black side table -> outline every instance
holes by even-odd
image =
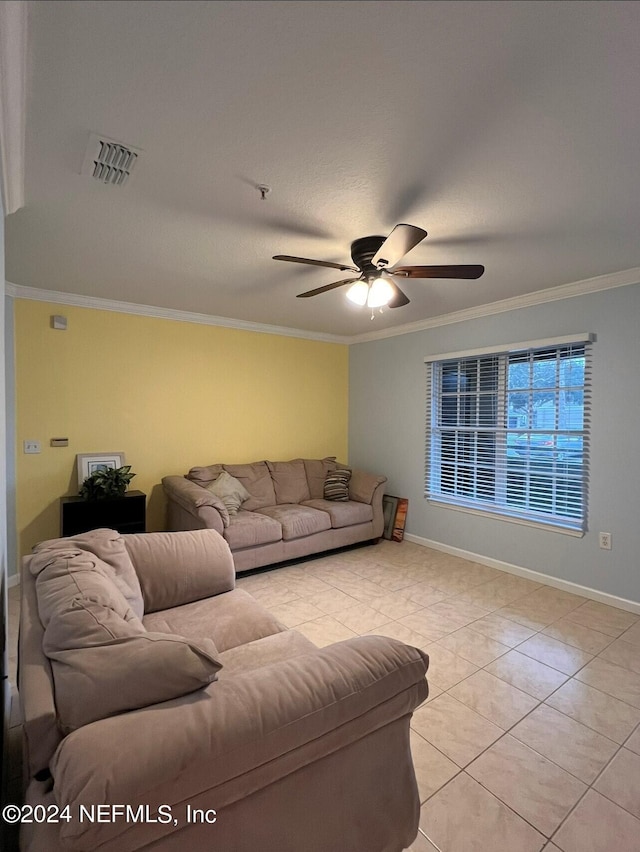
[[[140,491],[128,491],[121,497],[92,501],[86,501],[78,496],[61,497],[61,536],[72,536],[98,528],[107,528],[114,529],[121,533],[144,533],[146,525],[146,495]]]

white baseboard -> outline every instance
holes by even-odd
[[[404,539],[413,543],[484,565],[572,593],[577,594],[592,600],[640,615],[640,602],[633,601],[600,591],[530,569],[515,565],[435,541],[411,534],[405,534]]]
[[[20,578],[19,574],[16,574],[8,576],[7,581],[7,588],[11,588],[20,585]]]

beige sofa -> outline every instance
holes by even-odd
[[[18,687],[24,716],[26,803],[46,806],[50,822],[24,824],[20,840],[23,852],[164,850],[179,852],[399,852],[412,843],[418,830],[419,802],[409,746],[409,723],[412,712],[427,696],[425,653],[387,637],[363,636],[318,649],[298,631],[286,629],[243,590],[235,589],[233,560],[226,542],[214,530],[122,536],[111,530],[98,530],[77,537],[42,543],[23,563]]]
[[[206,528],[221,533],[230,546],[238,572],[366,541],[380,539],[384,526],[382,500],[385,477],[353,469],[348,486],[348,502],[323,499],[326,476],[337,469],[349,469],[332,458],[320,459],[296,459],[284,462],[261,461],[242,465],[217,464],[193,468],[184,476],[167,476],[162,480],[168,503],[168,529],[173,531]],[[239,481],[250,495],[236,515],[230,515],[222,501],[208,490],[224,470]]]

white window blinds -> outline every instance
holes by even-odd
[[[472,353],[455,353],[427,359],[426,497],[445,503],[581,533],[586,527],[588,432],[590,413],[590,377],[591,335],[551,342],[547,340],[514,345],[499,351],[476,350]]]

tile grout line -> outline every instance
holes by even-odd
[[[424,836],[427,840],[437,851],[438,852],[443,852],[436,842],[434,841],[419,827],[418,831]]]
[[[497,743],[513,730],[516,726],[530,715],[541,706],[543,705],[551,707],[551,705],[546,705],[546,701],[557,691],[563,687],[568,681],[576,677],[576,675],[592,662],[595,659],[599,657],[602,652],[607,648],[615,641],[623,635],[630,628],[626,628],[620,636],[616,637],[610,637],[610,642],[609,642],[595,654],[592,654],[584,649],[577,646],[573,645],[569,642],[564,642],[544,632],[546,629],[569,615],[569,613],[575,611],[573,610],[578,609],[585,604],[580,604],[572,610],[559,616],[556,620],[536,631],[532,635],[529,639],[534,638],[536,636],[543,636],[566,645],[590,656],[590,659],[581,666],[572,674],[568,674],[567,672],[557,669],[553,666],[546,662],[544,664],[541,660],[537,660],[535,657],[531,657],[521,650],[520,653],[525,653],[525,655],[536,662],[540,663],[543,665],[547,665],[562,674],[567,676],[567,680],[566,680],[554,690],[544,699],[540,699],[536,696],[531,696],[523,690],[521,690],[513,685],[505,681],[502,681],[512,688],[516,689],[520,692],[529,697],[536,699],[538,703],[529,711],[512,725],[503,732],[500,737],[491,744],[477,755],[463,768],[458,767],[459,771],[447,781],[444,786],[435,791],[422,802],[421,803],[421,807],[442,789],[449,784],[463,772],[467,775],[469,774],[466,771],[468,766],[469,766],[483,754]],[[492,791],[485,787],[481,782],[477,782],[491,795],[495,796],[505,806],[528,824],[542,836],[547,838],[546,842],[550,842],[552,837],[554,837],[561,827],[566,821],[570,816],[581,801],[590,789],[595,789],[594,786],[598,780],[607,768],[615,758],[624,746],[624,744],[619,744],[612,740],[609,741],[613,742],[617,747],[614,753],[601,769],[597,775],[591,783],[587,783],[582,779],[570,772],[566,768],[561,766],[550,758],[544,755],[540,755],[544,757],[560,769],[581,783],[585,785],[585,789],[576,802],[559,824],[550,835],[545,835],[542,831],[527,820],[520,814],[516,811],[515,811],[505,802]],[[443,694],[449,694],[450,690],[454,688],[476,674],[478,673],[474,671],[474,673],[463,678],[455,684],[447,689],[443,690]],[[493,724],[497,724],[494,720],[490,719],[475,708],[469,707],[467,704],[466,706],[474,712],[478,713],[480,717],[485,719]],[[583,724],[585,728],[593,731],[593,732],[606,737],[604,738],[609,740],[609,738],[587,725],[577,720],[571,719],[578,724]],[[482,616],[470,622],[466,625],[464,627],[469,627],[473,629],[472,625],[477,621],[487,616]],[[529,640],[525,639],[515,645],[510,647],[510,650],[516,650],[520,645]],[[478,668],[478,671],[485,671],[487,666],[496,660],[494,660],[489,663],[486,663],[485,665]],[[639,725],[631,732],[628,735],[624,742],[626,743],[630,738],[633,734]],[[526,743],[523,743],[524,746],[530,749],[537,754],[540,754],[538,752]],[[427,740],[429,739],[424,738],[432,747],[439,751],[435,745]],[[613,804],[618,806],[622,808],[625,812],[630,813],[624,808],[614,801]],[[612,698],[619,700],[623,699],[617,699],[617,696],[613,696],[603,692],[603,694],[608,695]],[[509,651],[505,651],[505,652],[494,659],[499,659],[500,656],[504,656]],[[419,732],[414,729],[414,733],[418,734],[419,736],[423,736]],[[500,616],[498,617],[503,617],[509,620],[507,615]],[[425,834],[430,843],[432,842],[430,838]],[[572,622],[579,625],[578,626],[582,627],[585,625],[580,625],[576,622]],[[520,625],[530,629],[532,629],[526,625]],[[454,700],[460,700],[455,698],[455,696],[451,695]],[[468,661],[470,662],[475,665],[475,661]],[[493,612],[490,610],[487,615]],[[431,607],[427,607],[424,609],[428,609]],[[494,637],[486,637],[491,639]],[[491,672],[487,672],[488,674],[492,674]],[[567,718],[572,719],[568,715]],[[513,623],[518,624],[518,621]],[[594,629],[592,628],[584,628],[587,629]],[[607,634],[601,634],[604,635],[610,636]],[[440,640],[436,640],[435,639],[436,643]],[[585,685],[590,686],[590,683]],[[459,630],[464,629],[461,627]],[[599,630],[594,632],[600,632]],[[622,703],[628,703],[627,701]],[[634,706],[633,704],[628,706]],[[560,710],[555,712],[561,712]],[[522,742],[519,739],[518,742]],[[467,776],[471,778],[473,776]],[[631,816],[635,816],[632,813]],[[451,634],[445,634],[448,635],[453,635]],[[454,633],[458,631],[453,631]],[[460,702],[463,704],[465,702]],[[502,726],[496,725],[498,727]],[[443,755],[446,757],[448,755]],[[596,790],[595,792],[600,792]],[[454,598],[457,596],[453,596]],[[496,610],[492,611],[496,612]],[[450,760],[450,758],[446,758]],[[465,659],[464,657],[461,658]]]
[[[602,796],[619,808],[629,814],[637,820],[639,820],[639,817],[617,802],[599,790],[595,789],[595,785],[618,755],[624,749],[627,742],[640,727],[640,722],[628,736],[623,743],[619,745],[616,751],[602,768],[584,793],[574,807],[574,810],[590,789]],[[559,826],[556,832],[561,827]]]
[[[582,800],[593,786],[604,771],[609,765],[614,758],[622,748],[624,746],[616,744],[618,747],[615,752],[610,759],[600,771],[594,780],[591,784],[587,784],[584,780],[574,775],[566,769],[555,762],[553,759],[541,754],[534,749],[526,743],[521,743],[523,745],[542,757],[548,760],[560,769],[570,775],[577,780],[584,784],[586,788],[582,794],[580,795],[578,799],[558,825],[550,835],[545,835],[543,831],[532,823],[525,817],[513,808],[506,802],[502,799],[493,791],[486,787],[482,781],[474,778],[467,772],[467,768],[473,763],[477,760],[486,752],[498,743],[502,739],[507,735],[511,733],[509,732],[518,724],[530,715],[542,705],[546,703],[546,699],[541,701],[524,716],[517,722],[507,730],[496,740],[480,752],[463,768],[454,776],[446,783],[448,784],[456,777],[461,773],[459,772],[464,772],[469,778],[482,786],[487,792],[493,796],[521,819],[525,821],[529,825],[536,831],[546,839],[545,845],[552,840],[552,839],[577,807]],[[432,794],[428,798],[425,802],[433,796],[437,794],[447,784],[440,788]],[[636,729],[635,727],[634,730],[628,735],[627,740],[632,736]],[[563,684],[556,689],[560,689],[565,684]],[[552,693],[546,697],[551,697]],[[479,716],[483,714],[478,713]],[[482,718],[488,718],[483,716],[482,716]],[[589,730],[595,730],[590,728],[589,728]],[[520,739],[516,741],[521,742]],[[576,719],[571,721],[577,721]],[[494,721],[493,724],[497,724]],[[582,722],[577,724],[583,724]],[[434,747],[432,743],[429,743]],[[596,733],[600,732],[594,731]],[[454,698],[454,696],[450,696]]]
[[[566,681],[558,687],[543,700],[539,700],[537,705],[533,708],[524,716],[508,729],[503,731],[503,732],[496,740],[481,751],[470,761],[462,768],[458,767],[459,771],[442,786],[429,795],[421,805],[421,807],[441,790],[449,784],[462,773],[468,776],[472,780],[479,784],[491,795],[493,796],[517,816],[528,824],[541,835],[546,838],[546,843],[550,842],[553,838],[590,790],[594,789],[594,785],[623,747],[626,742],[632,737],[636,730],[640,729],[640,723],[629,733],[623,744],[619,744],[587,725],[577,720],[572,719],[572,720],[582,725],[595,733],[599,734],[614,743],[617,747],[615,752],[598,773],[598,774],[590,784],[572,773],[564,767],[557,763],[551,758],[538,752],[531,746],[526,743],[522,743],[516,736],[515,739],[523,745],[542,757],[550,761],[554,765],[585,785],[586,788],[572,807],[554,830],[551,835],[545,835],[539,828],[534,825],[525,817],[516,811],[506,802],[502,799],[498,795],[472,776],[467,771],[468,767],[482,756],[486,752],[507,735],[508,735],[515,726],[525,719],[541,706],[546,704],[546,700],[558,690],[562,688],[573,676],[568,676],[568,680]],[[498,727],[497,723],[482,714],[473,708],[469,708],[480,716]],[[628,810],[601,793],[597,790],[594,791],[603,796],[626,812],[630,813]],[[432,747],[439,751],[436,746],[427,739],[423,737]],[[469,675],[457,683],[461,683],[474,675]],[[445,690],[442,694],[449,694],[449,690]],[[636,819],[639,819],[633,814],[629,814]],[[445,754],[444,756],[450,760],[452,759]],[[454,696],[449,696],[455,700],[457,700]],[[478,669],[483,671],[485,667]],[[418,731],[414,732],[421,736]],[[513,686],[512,684],[508,684],[509,686]],[[608,696],[614,698],[616,696]],[[524,690],[518,690],[522,692]],[[608,693],[602,693],[606,695]],[[459,702],[463,704],[465,702]],[[563,713],[562,715],[568,715]],[[573,718],[567,716],[567,718]],[[455,761],[452,761],[455,765]],[[551,709],[556,709],[552,707]],[[453,685],[457,686],[458,684]]]
[[[506,681],[502,681],[509,686],[530,697],[536,699],[538,703],[531,710],[518,720],[509,728],[505,730],[503,728],[503,732],[498,739],[484,749],[466,765],[462,768],[458,767],[458,772],[447,781],[446,784],[441,787],[428,796],[424,801],[419,804],[421,808],[434,796],[441,790],[449,784],[462,773],[465,773],[469,778],[473,778],[466,771],[467,767],[476,760],[489,749],[512,731],[515,726],[525,719],[542,705],[552,707],[546,704],[547,700],[567,683],[574,678],[585,668],[595,659],[599,657],[602,652],[618,639],[622,637],[634,625],[632,624],[617,636],[610,637],[610,641],[595,654],[591,654],[578,646],[573,645],[569,642],[563,641],[543,632],[554,624],[566,617],[572,612],[584,605],[584,603],[589,603],[586,601],[566,613],[562,614],[558,618],[534,632],[530,638],[541,635],[549,638],[555,641],[558,641],[570,647],[589,655],[590,659],[577,669],[574,673],[570,675],[563,671],[547,663],[525,654],[530,659],[543,665],[546,665],[562,674],[567,676],[566,680],[549,694],[546,698],[540,699],[536,696],[531,696],[523,690],[522,690]],[[586,728],[614,743],[617,747],[614,753],[601,769],[591,783],[588,783],[574,775],[566,769],[558,764],[550,758],[549,758],[544,755],[541,756],[544,757],[556,766],[577,780],[584,784],[586,788],[573,806],[551,834],[547,836],[535,826],[515,811],[505,802],[504,802],[490,790],[484,786],[481,782],[477,782],[491,795],[496,797],[500,802],[517,816],[528,824],[543,837],[547,838],[544,845],[548,842],[552,842],[552,838],[556,836],[557,833],[564,824],[569,818],[579,804],[592,788],[597,793],[599,793],[594,786],[602,775],[636,731],[640,728],[640,723],[634,727],[632,731],[627,736],[623,743],[619,744],[604,735],[590,726],[583,723],[563,713],[568,718],[577,723],[582,725]],[[489,610],[485,615],[481,616],[462,626],[440,638],[444,638],[448,635],[452,635],[465,627],[471,627],[474,623],[489,615],[497,613],[499,610]],[[450,690],[454,688],[478,672],[474,672],[473,674],[466,676],[456,683],[447,689],[443,690],[441,694],[449,694]],[[485,719],[493,724],[497,724],[495,722],[474,708],[466,706],[472,711],[477,713],[480,717]],[[602,794],[601,795],[609,801],[626,812],[636,819],[635,815],[631,814],[627,809]],[[636,707],[621,699],[620,699],[615,696],[601,690],[596,690],[609,697],[621,701],[629,706]],[[422,737],[433,748],[441,754],[443,754],[436,746],[414,729],[413,728],[415,734]],[[420,831],[428,841],[438,848],[437,846],[421,828]],[[528,640],[526,639],[521,642],[509,648],[509,650],[517,650],[518,647]],[[484,671],[488,665],[489,665],[496,660],[493,660],[478,668],[478,671]],[[588,628],[584,625],[581,625],[577,622],[572,622],[580,627],[585,627],[585,629],[593,630],[595,628]],[[540,753],[525,743],[522,744],[529,748],[537,754]],[[399,619],[393,619],[388,623],[399,623]],[[510,620],[507,615],[499,614],[500,617]],[[494,659],[499,659],[500,656],[504,656],[508,651],[505,652]],[[429,644],[435,644],[440,640],[434,640],[433,642],[429,642]],[[459,595],[451,595],[450,599],[454,599]],[[626,667],[619,666],[617,667],[624,671]],[[591,686],[591,685],[582,681],[577,682],[583,683],[587,686]],[[530,629],[532,629],[526,625],[520,625]],[[449,760],[452,760],[445,754],[444,756]],[[425,607],[424,609],[428,610],[432,607]],[[609,638],[609,634],[601,634],[605,635]],[[475,665],[474,661],[468,661]],[[455,700],[455,696],[449,696]],[[421,706],[426,706],[427,702]],[[519,624],[519,622],[514,622],[515,624]],[[494,637],[485,637],[491,639]],[[518,653],[524,653],[522,650]],[[611,665],[616,665],[615,663],[611,663]],[[491,672],[487,672],[488,674],[492,674]],[[563,711],[555,711],[559,713]],[[451,762],[455,765],[454,761]],[[595,632],[601,632],[596,630]],[[462,659],[466,659],[463,656]],[[596,689],[596,687],[590,687]],[[522,742],[519,739],[518,742]],[[527,595],[521,596],[526,597]],[[498,727],[502,727],[497,725],[496,725]]]
[[[627,809],[623,807],[595,789],[594,785],[602,775],[623,747],[623,745],[619,745],[616,751],[602,768],[594,780],[587,788],[557,827],[549,839],[552,840],[557,834],[589,792],[592,790],[597,794],[601,795],[616,806],[619,807],[627,813],[631,813]],[[636,728],[627,736],[627,740],[631,737]],[[636,820],[635,815],[631,814]]]
[[[508,685],[533,698],[538,699],[539,703],[538,706],[542,703],[545,703],[557,690],[561,688],[570,680],[577,677],[575,676],[595,659],[600,656],[600,652],[594,655],[590,655],[591,659],[585,663],[578,669],[572,674],[568,674],[568,673],[556,668],[547,662],[543,662],[534,657],[531,657],[523,651],[519,651],[519,653],[524,653],[527,657],[535,662],[545,665],[559,672],[567,677],[566,681],[554,690],[544,699],[539,700],[537,696],[532,696],[524,690],[520,689],[513,684],[512,684],[507,681],[505,681],[497,675],[492,675],[501,680]],[[548,636],[548,634],[543,633],[543,631],[557,622],[566,617],[567,613],[559,617],[556,621],[552,622],[541,629],[537,631],[531,636],[516,645],[509,648],[509,650],[516,650],[525,642],[540,635],[547,637],[552,640],[561,642],[561,644],[564,644],[577,650],[587,654],[590,653],[576,646],[570,645],[570,643],[555,639],[555,637]],[[429,644],[437,644],[440,640],[445,638],[449,635],[452,635],[466,627],[473,629],[472,626],[475,622],[480,620],[486,617],[486,615],[483,615],[469,623],[460,627],[448,634],[444,634],[443,636],[438,639],[434,640],[429,640],[427,636],[425,638]],[[597,690],[610,697],[621,701],[629,706],[635,707],[635,705],[632,705],[628,702],[602,690]],[[506,651],[502,654],[501,654],[493,660],[487,663],[482,666],[478,666],[478,670],[485,670],[487,666],[496,661],[494,660],[500,658],[500,656],[504,656],[509,651]],[[386,624],[380,625],[380,628],[386,627],[390,624],[399,624],[404,627],[406,625],[401,625],[399,619],[390,619]],[[468,677],[472,677],[475,672],[471,675],[466,676],[459,681],[451,687],[441,690],[445,693],[448,693],[450,689],[467,679]],[[338,619],[335,615],[336,614],[326,613],[332,617],[341,624],[348,629],[352,629]],[[617,637],[611,637],[611,642],[601,650],[605,650],[611,644],[619,638],[622,638],[619,636]],[[597,689],[597,687],[593,687],[589,684],[583,681],[578,681],[592,688]],[[573,610],[578,609],[585,604],[580,604],[569,612],[575,611]],[[591,730],[593,730],[597,733],[601,733],[592,728],[588,725],[584,725]],[[474,665],[478,665],[472,660],[466,660]],[[372,634],[370,633],[378,628],[372,628],[372,631],[367,631],[367,633]],[[301,622],[300,624],[295,626],[300,626],[303,624],[309,622]],[[490,610],[487,614],[488,615],[493,613]],[[625,632],[633,626],[632,625],[623,632]],[[480,713],[479,713],[483,718],[487,718]],[[430,609],[430,607],[425,607],[426,610]],[[620,668],[624,670],[624,667],[617,666]],[[522,717],[523,719],[530,714],[526,714],[525,717]],[[492,639],[492,637],[484,637],[487,638]],[[468,658],[462,657],[463,660]],[[585,603],[589,603],[588,599]],[[515,624],[519,624],[518,622],[514,622]],[[525,627],[527,625],[519,625]],[[532,712],[536,708],[532,708]],[[375,609],[375,606],[370,607]],[[499,616],[504,617],[510,620],[505,616]],[[492,582],[491,580],[485,582]],[[616,664],[611,663],[612,666]],[[488,719],[488,721],[494,721],[489,719]],[[581,725],[585,723],[580,722]],[[591,629],[590,627],[585,629]],[[364,633],[359,635],[365,635]],[[449,650],[446,647],[445,650]],[[490,671],[488,674],[492,674]],[[634,709],[640,709],[639,707]],[[578,721],[577,719],[572,721]],[[500,641],[498,640],[492,640],[495,641]],[[581,624],[577,626],[582,626]],[[530,627],[526,629],[531,629]],[[414,631],[417,633],[419,631]],[[606,633],[602,635],[607,635]],[[462,656],[461,654],[457,656]],[[562,715],[567,715],[566,713]],[[571,716],[567,718],[572,718]],[[604,736],[606,735],[600,734]],[[526,597],[527,595],[523,596]],[[418,584],[413,584],[416,585]],[[474,631],[477,632],[479,631]],[[595,631],[598,632],[600,631]],[[485,634],[480,634],[483,635]],[[446,646],[441,646],[444,647]],[[454,653],[456,652],[451,652]],[[436,685],[437,687],[437,682]],[[463,703],[465,702],[460,702]],[[469,708],[472,709],[474,708]],[[551,708],[554,709],[556,708]],[[474,711],[477,712],[479,711]],[[560,712],[562,711],[557,711]],[[510,726],[513,727],[515,726]]]

